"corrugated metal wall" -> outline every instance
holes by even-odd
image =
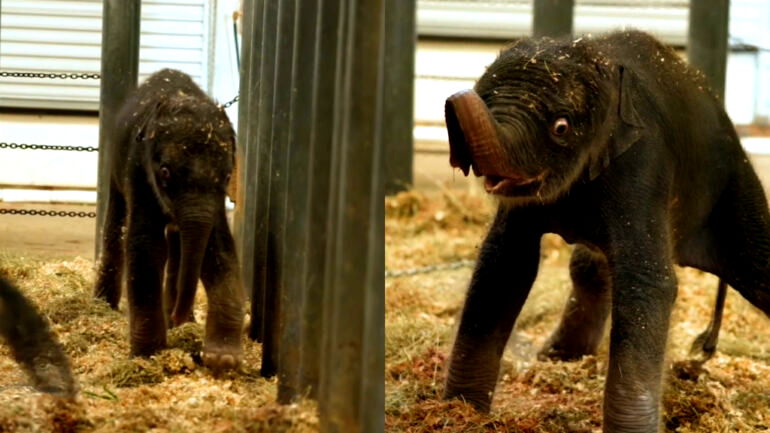
[[[67,1],[63,0],[3,0],[0,18],[0,71],[100,73],[102,0]],[[162,67],[171,67],[182,70],[193,76],[204,88],[208,88],[207,70],[209,19],[209,2],[202,0],[144,0],[142,6],[140,65],[140,80]],[[99,80],[11,78],[0,78],[0,107],[19,107],[94,110],[98,108]]]
[[[439,36],[507,39],[531,35],[532,25],[532,0],[419,0],[418,5],[418,33],[424,36]],[[668,44],[683,45],[686,41],[689,1],[685,0],[576,0],[574,29],[576,34],[587,33],[600,33],[624,27],[642,28],[654,34]]]

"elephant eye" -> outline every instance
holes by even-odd
[[[224,184],[229,184],[231,179],[231,175],[228,174],[225,178]]]
[[[563,136],[569,132],[570,128],[569,122],[566,117],[558,117],[554,122],[552,126],[551,131],[553,135],[559,137]]]
[[[159,171],[160,177],[164,182],[170,179],[171,175],[170,171],[167,166],[162,166]]]

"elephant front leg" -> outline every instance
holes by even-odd
[[[205,365],[216,370],[233,369],[240,363],[242,356],[241,336],[243,332],[244,314],[244,293],[239,273],[238,263],[233,239],[228,228],[224,213],[222,213],[214,227],[205,253],[201,275],[207,293],[208,303],[208,311],[203,351],[203,360]]]
[[[460,397],[484,412],[489,410],[499,371],[500,362],[506,342],[536,276],[539,260],[539,242],[541,235],[529,222],[514,218],[500,211],[482,247],[467,295],[457,335],[451,356],[444,398]]]
[[[610,339],[610,356],[604,400],[604,433],[654,433],[659,431],[660,417],[661,377],[671,310],[676,294],[676,282],[671,263],[661,258],[666,257],[664,251],[657,251],[655,255],[647,254],[642,258],[619,260],[614,267],[613,276],[612,325]]]
[[[122,239],[126,210],[124,196],[111,184],[105,219],[101,236],[101,246],[97,276],[94,292],[94,296],[107,302],[112,309],[117,309],[120,301],[122,276],[124,258],[123,254],[124,250]]]
[[[139,215],[135,211],[129,216],[128,229],[126,240],[126,257],[127,289],[129,305],[130,341],[131,354],[137,356],[149,356],[166,346],[166,320],[163,307],[162,294],[162,286],[163,270],[166,258],[166,247],[163,230],[164,224],[154,220],[148,215]]]

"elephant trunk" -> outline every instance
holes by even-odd
[[[460,168],[467,177],[472,166],[475,175],[503,175],[510,170],[505,153],[498,136],[498,125],[484,102],[474,90],[464,90],[451,95],[445,102],[445,115],[450,147],[450,163],[452,167]]]
[[[203,260],[213,225],[213,211],[212,215],[200,214],[193,216],[184,216],[179,219],[180,240],[181,246],[180,250],[181,256],[177,285],[177,296],[171,317],[174,326],[179,326],[190,318]]]

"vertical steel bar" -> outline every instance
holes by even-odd
[[[387,68],[384,77],[384,118],[388,128],[383,128],[383,140],[387,150],[384,155],[385,173],[385,194],[391,194],[408,189],[413,182],[413,117],[414,69],[416,42],[416,0],[385,0],[385,34],[384,61]]]
[[[381,331],[383,316],[375,317],[383,302],[383,264],[374,262],[381,256],[382,240],[380,229],[372,226],[382,221],[382,217],[374,214],[383,208],[373,200],[382,201],[381,120],[384,8],[384,0],[359,0],[347,3],[344,18],[347,23],[343,31],[345,42],[340,98],[340,133],[335,141],[337,161],[333,161],[337,192],[331,205],[337,209],[332,216],[331,266],[327,268],[329,283],[324,327],[326,335],[325,360],[321,394],[321,427],[326,432],[382,432],[382,360],[383,340]]]
[[[277,353],[273,350],[272,328],[268,328],[273,318],[264,313],[270,309],[271,298],[267,285],[268,272],[271,243],[269,239],[269,221],[271,201],[272,148],[274,101],[274,87],[276,68],[275,64],[278,36],[278,25],[279,0],[266,0],[262,24],[262,42],[259,80],[264,84],[260,86],[258,101],[255,112],[258,119],[257,134],[256,171],[253,179],[257,182],[257,191],[253,197],[256,201],[256,211],[252,223],[255,228],[255,248],[253,268],[252,326],[250,332],[250,337],[263,343],[263,352],[261,374],[266,377],[275,375],[277,362],[276,357]]]
[[[705,74],[715,95],[724,102],[725,82],[728,44],[729,16],[729,0],[715,0],[710,2],[700,1],[690,1],[690,11],[687,52],[689,63]]]
[[[249,196],[246,192],[251,167],[246,163],[248,150],[252,143],[249,139],[249,132],[254,123],[254,119],[250,119],[250,104],[253,92],[252,84],[258,81],[254,71],[257,70],[252,59],[258,58],[257,53],[252,54],[252,50],[258,49],[259,41],[255,39],[262,34],[254,30],[255,14],[258,8],[254,1],[243,2],[241,21],[242,40],[240,58],[239,100],[238,111],[238,124],[236,154],[237,168],[235,207],[233,222],[233,228],[236,245],[241,261],[243,281],[247,281],[243,265],[245,257],[253,258],[253,242],[246,242],[245,233],[245,223],[246,207],[254,201],[245,199]],[[251,292],[247,290],[249,298]]]
[[[338,54],[342,47],[341,29],[343,5],[341,0],[320,0],[315,44],[316,58],[313,68],[313,74],[316,87],[311,101],[313,117],[312,130],[312,142],[313,154],[310,160],[310,177],[308,213],[313,228],[309,230],[306,282],[303,311],[301,360],[301,387],[310,389],[309,396],[319,398],[319,406],[325,405],[319,395],[321,359],[323,342],[324,304],[327,272],[331,186],[332,178],[332,158],[337,106],[337,90],[339,63]]]
[[[385,0],[381,20],[382,35],[378,66],[379,74],[374,130],[374,139],[371,152],[372,168],[368,204],[365,196],[359,195],[359,200],[364,198],[362,206],[369,206],[367,242],[368,249],[364,286],[366,291],[363,309],[363,344],[361,350],[362,366],[361,403],[361,431],[370,432],[384,431],[384,408],[385,402],[384,389],[385,373],[384,354],[385,336],[384,327],[385,307],[384,290],[384,209],[385,181],[387,174],[385,162],[386,148],[385,138],[389,136],[390,122],[394,121],[386,112],[388,98],[385,83],[394,81],[390,74],[399,75],[400,71],[393,69],[389,61],[398,62],[398,58],[387,58],[387,32],[416,33],[416,21],[406,19],[398,20],[401,26],[387,27],[388,7],[397,7],[398,0]],[[409,82],[414,82],[414,72],[400,78]],[[409,142],[412,137],[411,118],[409,124]],[[408,0],[398,4],[404,7]],[[413,101],[409,100],[407,104],[411,106]]]
[[[287,151],[288,166],[285,174],[287,185],[285,202],[286,210],[286,223],[284,241],[284,263],[280,317],[280,334],[278,376],[278,402],[287,403],[313,388],[316,384],[305,384],[301,378],[303,367],[302,351],[307,342],[303,333],[303,312],[305,308],[305,291],[308,279],[307,274],[308,248],[311,223],[309,219],[312,197],[309,192],[312,188],[310,167],[314,155],[313,142],[313,126],[314,114],[313,96],[315,92],[316,34],[318,24],[319,0],[303,0],[301,8],[297,6],[294,24],[294,38],[291,91],[291,115]],[[309,361],[317,359],[317,355]]]
[[[322,299],[323,306],[319,374],[319,390],[318,397],[322,431],[331,432],[327,418],[332,417],[333,407],[331,400],[338,390],[331,372],[338,360],[334,356],[336,341],[334,326],[337,312],[334,308],[334,286],[338,263],[336,257],[337,236],[336,238],[339,188],[340,143],[344,124],[344,116],[346,112],[347,96],[345,84],[348,77],[347,68],[350,45],[349,29],[351,25],[350,13],[355,0],[331,0],[331,3],[337,3],[337,37],[334,50],[335,58],[334,75],[326,85],[331,87],[330,95],[333,101],[330,114],[329,149],[327,212],[325,221],[326,242]]]
[[[139,56],[140,24],[140,0],[104,0],[102,18],[101,76],[100,85],[99,131],[99,148],[98,163],[95,255],[98,260],[100,252],[103,227],[109,195],[110,173],[110,147],[108,143],[112,138],[110,133],[114,130],[114,125],[118,111],[129,93],[137,87]]]
[[[533,2],[533,37],[542,37],[546,36],[555,38],[567,36],[572,36],[573,29],[574,0],[537,0]]]
[[[248,73],[242,77],[241,92],[245,92],[247,100],[239,102],[239,145],[243,153],[239,174],[241,181],[238,194],[243,196],[243,201],[239,209],[241,214],[237,221],[240,229],[239,238],[241,257],[242,280],[244,284],[244,288],[251,298],[251,307],[250,338],[261,340],[262,316],[262,297],[261,286],[255,286],[256,240],[256,224],[258,183],[256,177],[259,158],[258,145],[258,135],[261,118],[257,115],[260,102],[260,96],[263,82],[260,78],[261,68],[263,59],[262,48],[263,23],[265,14],[265,0],[244,1],[244,25],[243,34],[244,46],[251,44],[248,52],[244,50],[243,63],[250,63],[247,67]]]
[[[279,2],[277,14],[277,32],[274,79],[273,86],[273,104],[271,141],[270,196],[268,215],[268,241],[265,295],[263,357],[263,374],[270,375],[277,373],[283,361],[279,356],[282,345],[279,340],[282,322],[280,319],[285,293],[283,285],[285,240],[288,170],[288,141],[293,125],[291,124],[293,77],[294,44],[296,11],[294,0],[283,0]],[[286,368],[290,369],[294,367],[288,358]],[[286,397],[285,392],[281,393],[279,384],[279,397]]]

